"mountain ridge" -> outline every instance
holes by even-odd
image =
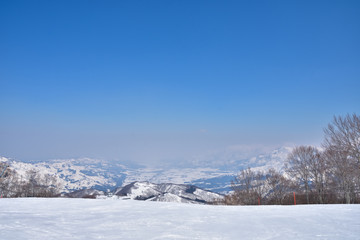
[[[6,162],[23,177],[26,178],[26,172],[30,170],[35,170],[42,174],[49,174],[57,177],[62,187],[64,193],[82,189],[92,188],[103,191],[111,191],[118,187],[123,186],[136,181],[148,181],[157,184],[161,183],[192,184],[204,189],[220,193],[225,193],[230,191],[230,182],[238,172],[245,168],[251,167],[257,170],[266,170],[270,168],[281,170],[288,154],[293,149],[288,147],[282,147],[267,153],[261,154],[245,159],[236,159],[237,153],[232,154],[228,152],[215,163],[210,162],[202,166],[198,163],[190,164],[184,167],[170,168],[155,168],[136,166],[138,167],[129,167],[122,163],[88,158],[55,160],[31,163],[14,160],[3,157],[0,157],[0,162]],[[230,155],[234,158],[228,158],[221,166],[221,159],[225,158]]]
[[[194,203],[209,203],[223,199],[222,195],[209,191],[205,190],[193,185],[180,184],[166,183],[156,184],[148,182],[134,182],[122,187],[116,189],[113,193],[114,195],[131,199],[137,200],[152,201],[171,202]]]

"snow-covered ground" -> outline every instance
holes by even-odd
[[[277,206],[218,206],[186,204],[107,199],[44,199],[29,198],[25,199],[0,199],[0,239],[34,239],[38,240],[47,239],[208,239],[328,239],[360,239],[360,205],[319,205]]]

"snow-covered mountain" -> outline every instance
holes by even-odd
[[[78,159],[54,160],[43,162],[31,163],[12,160],[7,158],[1,157],[0,162],[6,162],[13,169],[25,180],[27,176],[27,172],[32,170],[36,171],[41,175],[47,175],[56,176],[62,188],[62,192],[68,192],[80,189],[97,188],[95,189],[104,190],[114,188],[122,184],[126,176],[126,167],[121,164],[86,158]]]
[[[114,191],[115,195],[132,199],[139,200],[153,201],[170,202],[195,203],[207,203],[222,199],[223,197],[222,195],[212,192],[201,189],[193,185],[178,184],[166,183],[156,184],[148,182],[135,182],[119,188]]]
[[[15,170],[20,174],[22,178],[26,178],[26,172],[33,169],[41,174],[49,174],[57,177],[62,187],[62,192],[71,192],[76,190],[93,188],[98,190],[107,191],[111,191],[120,186],[124,186],[133,182],[140,181],[147,181],[157,184],[161,183],[190,184],[195,185],[203,189],[221,193],[224,193],[230,190],[230,182],[240,170],[250,167],[259,170],[265,170],[270,168],[281,169],[288,154],[292,149],[287,147],[283,147],[264,154],[260,154],[245,158],[240,149],[232,149],[214,154],[208,157],[204,156],[200,160],[187,162],[185,166],[179,167],[161,167],[153,168],[137,166],[131,166],[115,162],[85,158],[79,159],[55,160],[51,160],[44,162],[26,162],[0,157],[0,162],[7,162],[11,169]]]
[[[104,196],[105,194],[104,192],[99,190],[93,189],[80,189],[82,190],[77,190],[73,192],[67,193],[64,195],[65,197],[74,198],[95,198],[99,196]]]

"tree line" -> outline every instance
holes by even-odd
[[[30,170],[26,172],[25,176],[22,176],[8,166],[7,163],[0,163],[0,196],[5,198],[12,197],[55,197],[60,195],[60,191],[61,187],[56,177],[48,174],[41,174],[37,171],[33,170]]]
[[[324,130],[324,140],[321,149],[311,146],[298,146],[294,148],[287,158],[284,168],[280,172],[273,169],[266,171],[256,171],[249,168],[241,171],[234,179],[231,184],[232,193],[225,196],[223,203],[231,205],[281,204],[294,204],[294,196],[295,194],[297,204],[360,203],[360,116],[355,114],[348,114],[344,117],[340,116],[334,116],[333,120]]]

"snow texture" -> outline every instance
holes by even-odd
[[[59,239],[179,239],[278,239],[299,239],[303,240],[312,239],[349,239],[358,240],[360,235],[360,205],[309,205],[287,206],[222,206],[153,202],[127,200],[107,199],[44,199],[29,198],[25,199],[0,199],[0,239],[32,239],[36,240]]]

